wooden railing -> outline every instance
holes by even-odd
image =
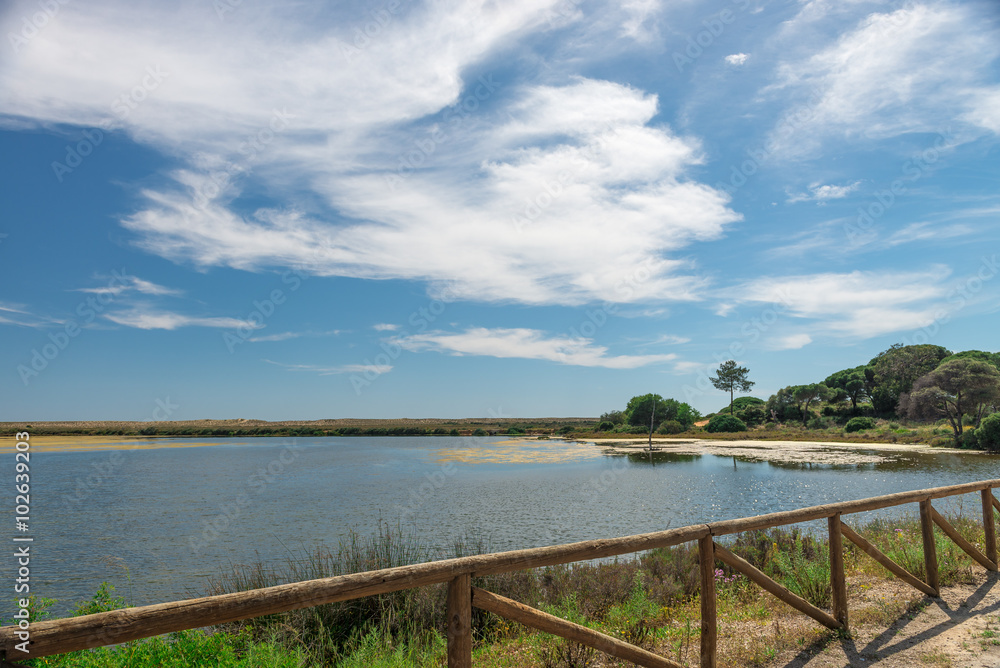
[[[678,668],[681,664],[638,647],[472,586],[475,577],[621,555],[694,541],[699,541],[701,596],[701,667],[716,667],[717,622],[714,572],[716,559],[728,565],[780,599],[831,629],[847,629],[848,615],[842,537],[846,538],[899,578],[929,596],[939,596],[938,569],[933,531],[934,524],[988,571],[998,571],[998,561],[994,509],[1000,510],[992,489],[1000,486],[999,479],[887,495],[624,537],[464,557],[269,587],[255,590],[124,609],[84,616],[31,623],[26,632],[15,626],[0,628],[0,648],[8,662],[121,643],[141,638],[440,583],[448,583],[447,612],[448,667],[470,668],[472,660],[471,612],[474,607],[592,647],[641,666]],[[828,520],[832,595],[832,611],[821,610],[772,579],[714,540],[720,536],[822,519]],[[843,522],[842,516],[906,504],[918,502],[922,532],[926,582],[907,572]],[[933,499],[980,492],[985,533],[985,555],[963,537],[930,505]],[[17,634],[30,633],[29,654],[14,649],[25,638]]]

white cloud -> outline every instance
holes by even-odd
[[[288,364],[277,362],[267,359],[263,359],[262,361],[294,371],[303,371],[315,373],[322,376],[347,374],[348,373],[370,374],[380,375],[390,372],[394,367],[390,365],[355,364],[328,366],[305,364]]]
[[[373,327],[376,331],[394,331],[398,329],[400,325],[385,323],[374,324]]]
[[[812,337],[808,334],[800,333],[777,337],[770,342],[769,349],[774,350],[784,350],[799,349],[812,342]]]
[[[891,247],[907,243],[922,242],[927,241],[937,243],[944,240],[968,236],[976,233],[976,229],[969,225],[960,223],[948,225],[935,224],[928,222],[918,222],[909,225],[895,232],[885,240],[885,244]]]
[[[862,181],[855,181],[855,182],[844,186],[813,184],[809,186],[810,194],[800,194],[789,197],[786,201],[789,203],[794,203],[804,201],[815,201],[822,204],[831,199],[838,199],[846,197],[851,193],[859,189]]]
[[[246,339],[250,342],[276,342],[304,337],[321,337],[339,334],[341,330],[330,330],[319,332],[310,331],[300,332],[285,332],[262,336],[257,336]]]
[[[625,13],[626,18],[622,25],[621,34],[644,43],[652,42],[659,37],[659,32],[655,24],[655,16],[662,6],[659,0],[626,0],[620,6]]]
[[[252,270],[292,265],[321,276],[411,280],[453,285],[454,298],[532,304],[696,300],[707,283],[684,251],[694,243],[718,239],[739,216],[728,207],[729,196],[688,176],[703,160],[699,142],[656,122],[658,97],[616,82],[564,77],[566,84],[517,86],[489,75],[465,81],[463,75],[528,32],[543,29],[557,2],[514,1],[491,5],[470,1],[402,10],[362,49],[353,48],[354,28],[371,19],[365,12],[336,4],[319,12],[323,20],[300,20],[297,12],[238,9],[221,22],[204,20],[204,8],[168,8],[156,3],[70,5],[0,71],[0,94],[6,114],[42,124],[64,123],[91,128],[109,120],[132,138],[181,160],[170,182],[143,190],[143,207],[122,221],[144,249],[179,262]],[[143,81],[146,66],[161,68],[163,80],[123,119],[111,112],[111,102]],[[234,202],[251,188],[274,196],[273,209],[241,212]],[[647,25],[656,3],[637,1],[629,5],[635,31]],[[630,280],[640,265],[650,272],[641,284]],[[313,200],[320,215],[297,204]],[[284,120],[272,133],[276,108]]]
[[[736,66],[740,66],[744,65],[749,58],[749,54],[743,53],[737,53],[728,55],[724,58],[725,62],[731,65]]]
[[[74,291],[95,294],[108,294],[116,296],[132,292],[156,296],[181,296],[184,291],[165,287],[137,277],[123,274],[116,274],[107,286],[95,288],[79,288]]]
[[[461,333],[451,333],[436,331],[396,338],[392,340],[406,350],[417,351],[432,350],[460,356],[467,355],[545,360],[568,365],[617,369],[631,369],[676,359],[675,354],[645,355],[624,355],[608,356],[608,348],[597,345],[590,339],[548,335],[542,331],[524,328],[471,328]]]
[[[111,321],[124,326],[147,330],[159,329],[170,330],[188,326],[201,327],[226,328],[248,327],[253,330],[254,324],[236,318],[220,317],[205,317],[191,316],[160,310],[148,310],[137,307],[130,310],[107,313],[103,316]]]
[[[23,305],[10,303],[0,302],[0,324],[6,324],[24,327],[37,328],[42,328],[62,324],[64,321],[38,315],[27,311]]]
[[[783,317],[807,319],[816,323],[816,333],[850,337],[868,338],[883,334],[920,328],[932,322],[941,311],[944,298],[948,291],[943,281],[951,274],[946,267],[935,267],[923,272],[857,271],[842,274],[833,273],[780,277],[765,277],[753,280],[726,294],[739,294],[742,302],[769,303]],[[787,342],[805,344],[804,333],[787,338]]]
[[[679,374],[690,374],[702,372],[707,373],[714,369],[717,364],[713,362],[711,363],[692,361],[677,361],[674,365],[674,371]]]
[[[809,98],[809,102],[794,107],[770,134],[770,148],[788,157],[806,157],[815,154],[826,141],[865,138],[876,139],[914,132],[945,132],[963,109],[965,121],[980,127],[954,130],[970,139],[985,128],[994,130],[998,115],[983,103],[996,91],[989,64],[1000,52],[1000,44],[989,24],[972,7],[959,4],[915,4],[891,12],[871,14],[835,42],[806,58],[796,49],[793,57],[779,67],[780,83],[768,90]],[[828,3],[808,3],[803,11],[813,10]],[[812,33],[800,39],[813,39]]]

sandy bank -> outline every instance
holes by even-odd
[[[973,454],[972,451],[935,447],[919,444],[894,444],[791,441],[774,441],[752,440],[731,441],[700,439],[653,438],[654,451],[684,455],[713,455],[742,458],[747,460],[786,463],[841,464],[849,465],[876,463],[910,453],[932,454],[943,453],[956,453]],[[601,449],[610,454],[641,452],[647,449],[648,439],[635,438],[610,441],[604,440],[582,441]]]

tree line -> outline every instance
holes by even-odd
[[[954,353],[943,347],[929,344],[913,345],[895,344],[865,364],[835,372],[821,382],[783,387],[766,402],[767,418],[779,422],[798,420],[805,424],[817,418],[811,409],[825,403],[822,416],[846,420],[847,431],[873,427],[872,419],[901,417],[917,421],[946,420],[951,427],[956,445],[1000,450],[1000,354],[976,350]]]
[[[765,401],[756,397],[735,397],[737,393],[749,392],[755,383],[749,380],[749,370],[732,360],[722,363],[710,379],[715,387],[730,394],[729,408],[712,415],[705,429],[711,432],[740,432],[765,423],[801,422],[803,426],[820,429],[839,424],[849,433],[874,428],[876,418],[900,418],[928,422],[943,420],[951,427],[955,445],[1000,452],[1000,353],[971,350],[954,353],[943,347],[929,344],[911,345],[895,344],[862,365],[837,371],[819,382],[783,387]],[[610,411],[601,415],[598,430],[638,434],[676,434],[690,429],[703,416],[689,404],[655,394],[634,396],[623,411]]]

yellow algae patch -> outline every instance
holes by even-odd
[[[517,439],[494,442],[488,442],[460,448],[443,448],[436,451],[436,461],[440,463],[453,462],[468,464],[480,464],[493,463],[508,464],[531,463],[562,463],[572,461],[598,459],[604,456],[603,452],[587,443],[557,440],[543,441]]]
[[[220,442],[208,442],[200,440],[179,440],[167,437],[103,436],[84,435],[76,436],[56,436],[32,435],[29,441],[33,452],[75,452],[92,451],[195,447],[218,445]],[[10,437],[0,437],[0,453],[14,452],[17,439]]]

